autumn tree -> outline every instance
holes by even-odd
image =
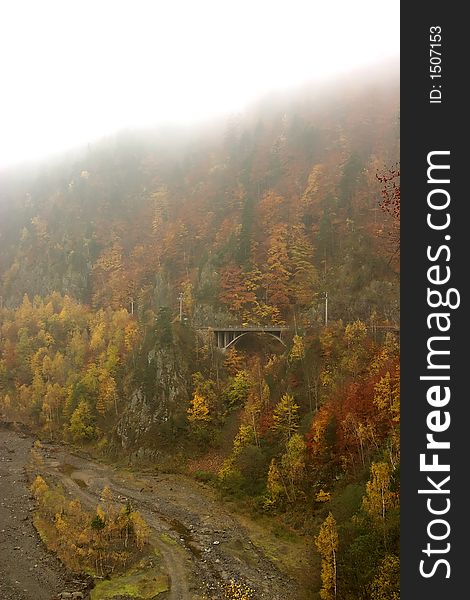
[[[298,486],[302,481],[305,475],[306,457],[306,444],[301,434],[295,433],[290,438],[287,443],[286,450],[281,459],[281,463],[283,471],[289,484],[290,492],[290,499],[295,500],[298,495]]]
[[[204,425],[210,420],[209,409],[206,399],[201,395],[197,392],[195,392],[192,398],[190,406],[187,411],[188,417],[188,421],[194,424],[199,427]]]
[[[294,398],[291,394],[285,393],[280,400],[274,409],[273,414],[273,423],[272,427],[275,432],[279,433],[282,439],[287,443],[292,436],[297,430],[299,425],[298,418],[299,405],[295,402]]]
[[[237,372],[242,371],[243,361],[242,357],[240,353],[235,347],[236,346],[232,346],[226,351],[224,363],[224,366],[227,370],[231,376],[235,376]]]
[[[243,416],[243,420],[249,423],[249,427],[253,430],[255,444],[259,447],[260,446],[259,431],[259,425],[258,425],[260,417],[263,411],[263,406],[267,400],[263,396],[263,392],[266,393],[266,385],[263,385],[261,391],[261,396],[253,390],[248,394],[248,397],[244,407]]]
[[[291,265],[291,295],[293,303],[302,306],[307,306],[311,305],[315,289],[318,279],[317,271],[313,259],[314,254],[313,247],[302,226],[295,224],[290,233],[289,250],[289,254]]]
[[[341,363],[342,370],[356,378],[366,366],[368,357],[367,338],[367,327],[362,321],[357,320],[352,323],[347,324],[344,331],[344,341],[346,346],[343,352],[343,357]]]
[[[322,587],[320,591],[320,597],[324,600],[335,600],[337,597],[337,556],[339,544],[339,537],[337,529],[336,521],[331,512],[329,512],[328,516],[322,524],[315,540],[315,544],[322,559],[321,575],[322,581]]]
[[[182,300],[183,304],[183,309],[190,319],[192,318],[194,311],[195,300],[194,299],[194,288],[193,284],[189,281],[185,281],[183,285],[183,290],[182,292],[183,296]]]
[[[289,359],[292,361],[300,361],[304,358],[305,354],[305,347],[303,338],[295,333],[292,343],[292,347],[289,353]]]
[[[374,386],[374,403],[380,411],[384,413],[393,423],[398,423],[400,419],[400,403],[399,380],[399,367],[397,366],[392,376],[389,370],[385,372],[385,373]]]
[[[112,410],[116,415],[118,414],[117,405],[118,394],[117,389],[117,385],[115,380],[106,369],[102,369],[98,376],[98,389],[96,406],[96,410],[103,416],[107,416]]]
[[[220,284],[221,290],[219,297],[221,301],[228,306],[229,310],[237,314],[243,313],[247,316],[256,304],[257,298],[256,292],[257,288],[257,283],[252,279],[248,273],[243,271],[240,266],[232,265],[226,268],[222,271]]]
[[[290,261],[288,254],[287,229],[285,225],[280,224],[273,231],[270,238],[270,244],[267,252],[266,267],[263,277],[263,285],[265,292],[265,303],[268,305],[275,305],[280,311],[285,311],[290,304],[289,291],[289,283],[291,275],[289,268]]]
[[[96,432],[95,419],[88,403],[84,400],[82,400],[71,416],[69,429],[72,439],[77,442],[89,441],[93,438]]]
[[[240,454],[241,451],[246,447],[254,443],[256,439],[254,430],[252,426],[248,425],[241,424],[237,433],[234,439],[233,446],[233,453],[235,456]]]
[[[116,232],[112,244],[103,251],[93,267],[96,291],[93,299],[95,306],[103,305],[110,305],[114,308],[127,306],[128,300],[127,280],[124,269],[124,251],[121,239]]]
[[[42,414],[50,435],[52,435],[53,430],[59,427],[60,423],[60,418],[65,401],[65,389],[56,383],[52,384],[49,383],[46,388],[46,391],[42,405]]]
[[[281,472],[279,468],[278,462],[273,458],[270,464],[267,477],[267,488],[269,495],[269,499],[265,506],[269,507],[269,504],[275,504],[285,492],[286,489],[283,481]]]
[[[138,549],[142,551],[149,540],[150,532],[150,528],[142,516],[140,512],[136,511],[132,511],[129,516],[129,518],[132,524],[133,533],[135,537],[135,542]]]
[[[244,404],[248,396],[248,394],[252,384],[249,372],[245,370],[238,371],[235,376],[229,380],[229,384],[226,393],[227,398],[230,406],[238,406]]]
[[[365,511],[375,522],[381,525],[383,536],[384,547],[387,551],[387,523],[389,512],[398,505],[396,495],[391,489],[391,473],[389,464],[384,462],[377,463],[373,462],[370,469],[371,477],[366,486],[366,493],[363,499],[363,506]]]

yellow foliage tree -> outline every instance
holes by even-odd
[[[315,540],[316,546],[322,558],[321,576],[323,585],[320,591],[320,597],[324,600],[335,600],[337,597],[337,555],[339,544],[339,539],[336,522],[330,511],[327,517],[321,526],[318,535]]]
[[[294,361],[303,360],[305,353],[305,347],[304,342],[302,337],[298,335],[294,335],[293,340],[292,347],[289,354],[289,360]]]
[[[282,476],[276,460],[273,458],[271,461],[268,473],[267,480],[267,488],[272,502],[276,503],[285,492],[285,487],[282,480]]]
[[[254,443],[256,439],[255,436],[255,431],[251,425],[247,425],[241,424],[238,432],[234,439],[233,446],[233,453],[235,456],[240,454],[241,451],[247,446]]]
[[[194,299],[193,286],[190,281],[186,281],[183,285],[183,306],[186,313],[191,317],[192,317],[194,310]]]
[[[91,335],[90,344],[90,349],[96,354],[105,349],[105,337],[106,325],[104,321],[100,320],[94,328]],[[104,314],[102,310],[97,314],[100,318],[104,319]]]
[[[372,463],[371,470],[371,477],[366,486],[366,493],[363,499],[363,507],[373,520],[382,524],[384,545],[387,549],[386,527],[386,523],[388,512],[397,505],[397,500],[396,495],[390,490],[391,478],[391,473],[389,464],[384,462],[379,463]]]
[[[290,499],[295,499],[298,491],[297,486],[301,481],[304,475],[305,470],[306,452],[306,445],[303,438],[299,433],[294,433],[287,443],[286,451],[281,458],[281,464],[284,472],[290,484]]]
[[[272,429],[277,432],[279,432],[286,442],[289,440],[298,428],[298,415],[299,405],[297,405],[292,395],[285,393],[281,398],[279,402],[276,406],[273,413],[273,422]]]
[[[210,420],[209,412],[209,408],[206,399],[202,395],[197,392],[195,392],[191,401],[191,404],[187,411],[188,416],[188,420],[192,423],[199,425],[206,423]]]
[[[148,542],[150,534],[150,528],[142,516],[138,511],[132,511],[129,516],[130,520],[132,524],[136,542],[136,546],[141,552],[145,546]]]
[[[224,362],[224,367],[226,368],[230,375],[236,375],[236,373],[242,369],[243,365],[243,359],[241,355],[233,345],[227,351],[226,356]]]
[[[117,416],[117,397],[118,399],[116,380],[103,369],[100,373],[99,379],[98,398],[96,406],[97,411],[103,416],[107,415],[113,408]]]

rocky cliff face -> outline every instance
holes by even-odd
[[[116,428],[117,441],[121,448],[131,453],[135,451],[139,454],[152,455],[156,447],[162,448],[174,439],[176,434],[185,426],[185,416],[191,393],[192,372],[190,354],[177,343],[164,346],[158,344],[147,354],[147,364],[141,371],[142,376],[138,386],[134,391]]]

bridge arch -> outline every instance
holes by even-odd
[[[241,333],[231,340],[223,349],[226,350],[236,343],[239,340],[243,337],[251,333],[263,333],[267,335],[269,335],[278,341],[285,347],[286,347],[286,345],[284,341],[278,336],[271,332],[255,332],[247,331]]]
[[[269,335],[281,343],[285,348],[286,344],[282,338],[282,333],[288,329],[286,327],[266,326],[253,326],[249,327],[241,327],[213,328],[213,332],[216,339],[216,343],[218,348],[225,352],[227,349],[236,344],[236,342],[249,333],[261,333]]]

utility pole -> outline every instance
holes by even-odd
[[[134,303],[135,303],[133,298],[131,296],[130,301],[131,311],[131,315],[135,314],[134,313]]]
[[[183,308],[183,294],[181,291],[178,297],[179,303],[179,318],[180,322],[182,322]]]
[[[328,292],[325,292],[325,326],[327,326],[328,320]]]

